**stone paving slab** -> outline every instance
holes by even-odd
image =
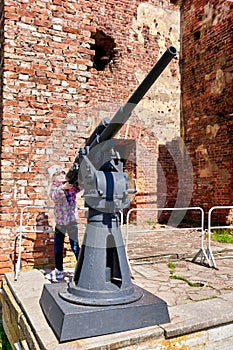
[[[229,295],[229,300],[225,300],[221,298],[203,301],[193,304],[192,303],[179,305],[174,307],[170,308],[170,315],[171,323],[164,325],[160,325],[165,331],[166,338],[170,338],[178,335],[180,336],[186,334],[191,333],[219,325],[229,323],[233,321],[233,307],[232,298],[233,294],[232,291]]]
[[[156,231],[161,226],[156,226],[152,232],[153,226],[135,227],[131,224],[129,227],[128,238],[127,253],[130,259],[136,259],[148,257],[158,257],[160,261],[164,257],[168,256],[168,258],[174,257],[175,258],[181,258],[194,257],[199,251],[201,247],[201,231],[192,229],[188,230],[175,230],[163,228],[161,231]],[[213,253],[225,255],[226,254],[233,256],[233,244],[226,244],[211,240],[211,248]],[[207,236],[206,233],[203,241],[205,249],[208,247]],[[126,238],[125,228],[123,228],[123,236]],[[148,232],[144,231],[148,230]]]
[[[177,231],[145,232],[139,232],[135,233],[131,230],[129,233],[129,242],[127,251],[129,258],[137,258],[148,256],[164,256],[166,255],[182,257],[184,254],[187,256],[199,251],[201,239],[200,238],[200,232],[192,231]]]

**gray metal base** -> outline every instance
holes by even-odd
[[[167,306],[166,302],[150,293],[136,286],[134,287],[144,292],[143,296],[137,301],[128,304],[109,306],[84,306],[71,303],[61,298],[58,293],[64,288],[64,283],[58,284],[45,284],[42,293],[40,300],[40,304],[48,322],[60,342],[64,342],[78,339],[131,330],[170,322]]]

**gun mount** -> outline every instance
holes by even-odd
[[[123,164],[112,139],[126,122],[134,109],[177,52],[173,46],[169,47],[123,107],[119,109],[111,120],[103,119],[86,142],[85,147],[80,149],[72,167],[67,175],[71,183],[83,183],[85,204],[89,208],[87,224],[78,262],[75,269],[73,281],[60,291],[55,287],[45,286],[41,298],[41,305],[55,332],[61,341],[145,327],[150,325],[169,322],[169,318],[166,303],[160,299],[135,285],[131,281],[130,270],[121,232],[119,218],[119,212],[130,205],[128,196],[131,190],[128,186],[128,176],[123,171]],[[67,312],[63,310],[70,309],[70,304],[75,305],[76,311],[73,316],[72,329],[69,329],[70,323],[66,320]],[[56,320],[58,312],[63,320],[59,324]],[[49,314],[45,312],[48,307],[50,310]],[[97,321],[101,316],[101,322]]]

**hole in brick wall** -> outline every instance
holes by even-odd
[[[200,31],[196,31],[194,34],[194,40],[199,40],[200,38]]]
[[[99,71],[103,71],[106,67],[114,58],[115,54],[114,49],[116,45],[113,38],[112,37],[107,35],[101,30],[94,33],[93,33],[91,37],[95,40],[95,44],[91,46],[91,49],[95,51],[95,54],[92,60],[94,68]]]

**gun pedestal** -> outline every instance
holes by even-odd
[[[117,167],[121,168],[121,162],[116,158],[106,162],[101,170],[97,171],[88,157],[83,156],[82,169],[82,178],[84,182],[86,204],[89,208],[89,215],[83,242],[72,282],[65,286],[60,287],[55,284],[45,285],[40,302],[46,317],[60,342],[111,333],[135,329],[170,322],[166,303],[162,300],[132,283],[126,254],[121,232],[119,220],[119,211],[128,206],[129,202],[127,194],[128,190],[128,180],[127,175],[120,171],[116,171]],[[111,150],[111,155],[115,152]]]
[[[87,141],[85,148],[81,149],[69,174],[70,179],[74,182],[83,183],[85,203],[89,210],[88,221],[79,259],[75,271],[73,281],[67,286],[60,284],[45,284],[40,301],[41,306],[48,321],[60,342],[135,329],[170,322],[166,302],[132,283],[118,218],[120,211],[129,206],[128,176],[123,171],[122,161],[111,140],[130,116],[132,111],[170,61],[176,54],[176,49],[170,46],[125,105],[119,109],[111,121],[103,120]]]
[[[166,303],[159,298],[135,285],[131,281],[129,268],[117,214],[109,213],[102,213],[90,208],[88,221],[80,256],[75,271],[73,281],[66,286],[59,284],[45,284],[41,298],[40,303],[47,319],[60,342],[141,328],[153,325],[166,323],[170,322]]]
[[[91,214],[89,217],[83,244],[81,249],[80,258],[77,264],[74,276],[73,282],[69,284],[68,288],[60,292],[60,296],[66,300],[75,303],[85,305],[100,306],[124,304],[136,301],[141,298],[143,293],[135,286],[131,282],[130,274],[119,224],[118,216],[110,213],[101,213],[96,211],[90,210]]]

